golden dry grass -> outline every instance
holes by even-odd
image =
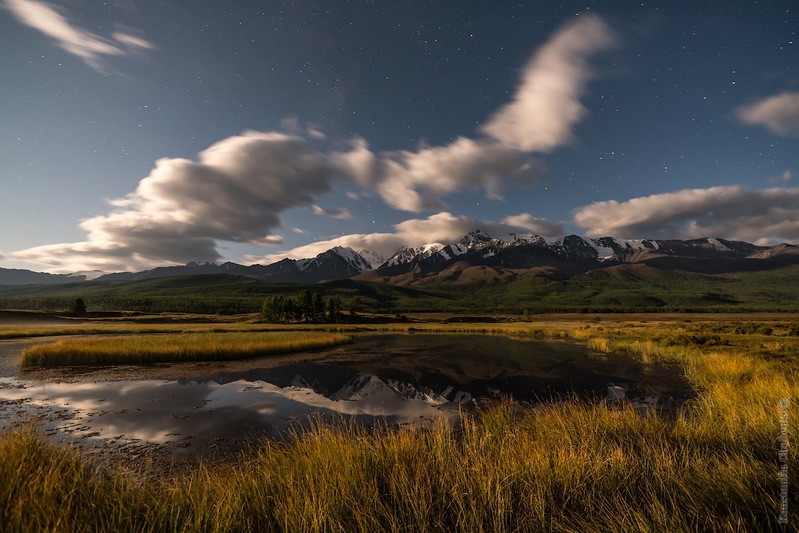
[[[168,362],[223,360],[255,357],[264,355],[281,354],[328,347],[350,342],[351,337],[345,334],[313,331],[299,332],[274,332],[190,332],[178,334],[156,334],[62,339],[53,343],[32,346],[23,350],[21,363],[22,367],[136,364]]]

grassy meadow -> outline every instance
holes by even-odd
[[[74,449],[50,445],[34,428],[6,432],[0,439],[0,524],[12,531],[69,530],[178,531],[636,531],[736,531],[799,530],[799,478],[795,443],[799,432],[799,322],[790,319],[718,321],[694,316],[667,320],[642,316],[627,320],[575,319],[502,324],[406,324],[357,329],[375,331],[456,331],[575,339],[609,354],[624,352],[650,363],[680,365],[697,395],[672,416],[662,418],[654,410],[643,415],[626,405],[572,401],[525,406],[506,400],[462,415],[462,424],[418,431],[388,429],[369,431],[350,425],[321,425],[287,443],[257,441],[234,462],[198,465],[194,470],[167,476],[147,466],[135,471],[117,464],[96,464]],[[788,525],[780,524],[781,489],[787,489]],[[780,457],[781,416],[786,415],[787,456]],[[781,477],[780,466],[788,464],[787,477]]]

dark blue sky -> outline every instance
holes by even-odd
[[[117,2],[0,0],[0,186],[0,266],[68,271],[93,268],[119,270],[192,260],[267,261],[287,253],[304,257],[336,244],[387,252],[399,245],[451,239],[479,226],[495,232],[571,233],[641,238],[714,236],[764,242],[799,241],[799,84],[798,11],[790,2],[439,2],[121,1]]]

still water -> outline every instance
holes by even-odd
[[[409,334],[359,336],[352,344],[321,351],[233,362],[189,363],[101,369],[77,368],[20,373],[18,367],[19,351],[26,345],[43,340],[0,343],[0,428],[13,426],[31,418],[52,439],[98,449],[111,448],[135,455],[155,445],[178,455],[201,455],[235,447],[252,435],[266,435],[279,438],[307,426],[312,419],[330,420],[343,419],[367,425],[382,424],[413,426],[426,425],[437,419],[457,417],[459,410],[471,409],[503,394],[527,403],[574,395],[585,398],[625,397],[650,406],[662,406],[678,400],[687,389],[678,369],[650,366],[623,356],[597,353],[578,343],[530,341],[498,336]]]

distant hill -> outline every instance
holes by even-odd
[[[43,284],[59,284],[80,282],[86,280],[86,276],[81,274],[52,274],[20,269],[10,269],[0,268],[0,285],[20,285]]]

